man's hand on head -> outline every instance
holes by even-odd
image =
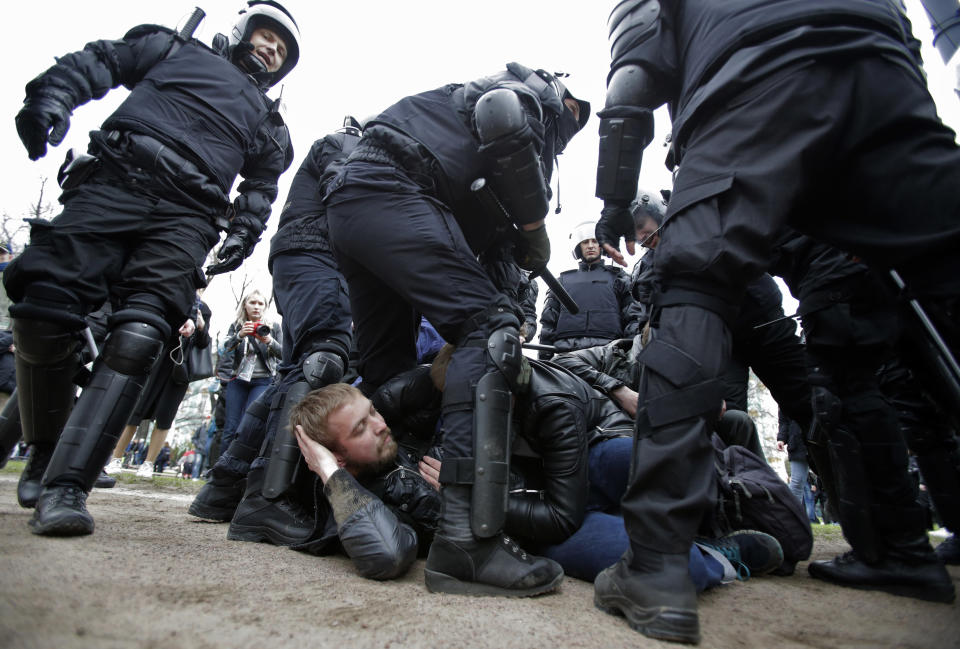
[[[299,424],[295,428],[295,434],[297,441],[308,467],[313,472],[319,476],[325,485],[330,476],[340,468],[336,459],[332,452],[323,445],[307,436]]]

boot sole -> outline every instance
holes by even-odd
[[[241,526],[231,523],[227,533],[227,539],[235,541],[268,543],[280,547],[288,547],[304,543],[309,540],[309,536],[296,539],[281,535],[270,528]]]
[[[230,522],[236,511],[236,507],[230,508],[212,506],[194,501],[188,509],[188,514],[202,519],[220,522]]]
[[[46,536],[80,536],[93,534],[94,529],[94,523],[92,519],[86,519],[74,517],[72,518],[45,523],[41,523],[34,518],[29,521],[30,528],[34,534]]]
[[[897,596],[908,597],[925,601],[950,604],[956,599],[955,590],[951,581],[943,585],[921,584],[914,585],[902,584],[874,584],[856,583],[834,579],[828,574],[821,573],[817,575],[817,571],[809,571],[811,576],[819,580],[836,585],[861,590],[880,591]]]
[[[513,589],[476,582],[465,582],[443,573],[425,569],[425,584],[429,592],[474,596],[532,597],[550,592],[559,587],[563,579],[563,574],[558,575],[554,580],[546,584],[525,589]]]
[[[696,614],[691,615],[688,611],[673,609],[669,607],[640,607],[626,597],[611,595],[602,597],[594,593],[594,606],[607,614],[625,617],[628,625],[634,630],[650,638],[696,645],[700,641],[699,624]]]

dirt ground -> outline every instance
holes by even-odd
[[[193,494],[143,481],[92,492],[87,505],[97,521],[95,535],[79,538],[45,538],[30,534],[27,523],[31,513],[16,505],[16,474],[0,473],[0,647],[23,649],[199,648],[412,648],[667,647],[680,646],[650,640],[630,630],[623,620],[599,612],[592,604],[592,584],[567,578],[558,593],[531,599],[477,598],[429,594],[423,584],[423,561],[418,561],[404,578],[387,584],[359,578],[346,557],[318,558],[274,546],[225,540],[226,525],[202,522],[185,513]],[[831,586],[808,578],[804,563],[792,577],[759,578],[714,589],[699,599],[703,648],[937,648],[960,647],[960,603],[945,605]],[[827,558],[848,548],[839,535],[824,535],[816,544],[812,558]],[[960,568],[951,567],[951,575],[960,591]]]

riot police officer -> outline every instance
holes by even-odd
[[[558,279],[579,307],[579,313],[571,314],[550,290],[547,294],[541,319],[540,343],[555,346],[558,352],[576,350],[605,344],[617,338],[631,337],[637,333],[636,304],[631,295],[630,276],[618,267],[604,263],[601,247],[595,238],[595,222],[589,221],[576,226],[570,237],[574,242],[573,255],[579,262],[577,268],[563,272]],[[549,359],[550,352],[540,351],[540,359]]]
[[[633,627],[648,635],[692,643],[700,637],[695,594],[685,578],[683,549],[712,498],[707,422],[714,416],[721,388],[717,376],[730,358],[730,325],[747,281],[767,268],[770,244],[786,224],[821,238],[874,264],[896,267],[917,295],[926,297],[942,327],[954,326],[960,264],[960,198],[954,189],[960,181],[960,155],[952,132],[941,124],[925,86],[916,43],[898,3],[893,0],[722,1],[686,0],[667,4],[654,0],[624,0],[616,5],[610,19],[612,62],[602,123],[596,194],[606,202],[596,236],[617,259],[619,236],[634,236],[628,206],[635,194],[642,151],[652,138],[653,109],[669,102],[673,121],[671,164],[680,164],[657,251],[658,313],[653,314],[653,341],[643,351],[645,370],[640,389],[647,407],[638,413],[636,454],[631,485],[624,499],[625,520],[631,539],[631,552],[597,579],[595,600],[599,606],[624,613]],[[872,570],[855,555],[845,569]],[[946,332],[956,346],[956,330]]]
[[[99,40],[59,59],[57,64],[27,84],[24,106],[17,116],[17,129],[32,160],[45,155],[47,144],[58,145],[66,132],[73,109],[123,83],[131,93],[91,137],[89,151],[95,158],[82,169],[72,169],[62,194],[63,212],[50,222],[33,222],[30,245],[5,273],[4,282],[16,304],[11,308],[17,347],[18,392],[25,437],[36,448],[28,470],[31,477],[44,476],[30,528],[37,534],[76,535],[93,533],[94,523],[85,506],[86,496],[105,463],[172,328],[186,320],[197,287],[206,284],[201,266],[218,239],[218,221],[229,231],[209,274],[233,270],[250,254],[264,227],[277,192],[277,179],[293,160],[289,134],[266,90],[286,76],[298,61],[298,28],[290,13],[273,0],[250,0],[228,37],[215,38],[216,49],[160,26],[146,25],[134,28],[119,40]],[[115,304],[107,339],[79,401],[71,413],[83,317],[109,299]],[[232,204],[228,196],[238,173],[245,177]]]
[[[332,241],[349,289],[365,393],[414,364],[417,313],[427,317],[444,339],[457,344],[443,396],[443,516],[427,560],[425,582],[431,591],[473,594],[535,595],[556,588],[563,572],[555,562],[528,555],[502,533],[509,452],[510,394],[524,388],[525,372],[519,337],[521,313],[509,295],[519,285],[519,269],[501,255],[505,235],[516,245],[520,267],[540,270],[550,257],[545,225],[553,160],[588,119],[589,104],[578,100],[552,74],[511,62],[504,71],[463,84],[451,84],[402,99],[368,122],[362,139],[333,183],[326,199]],[[485,213],[470,188],[479,176],[485,176],[516,223],[516,228],[502,229],[503,215]]]

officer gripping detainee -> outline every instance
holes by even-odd
[[[123,83],[131,93],[92,136],[88,151],[95,157],[80,179],[72,173],[61,199],[65,210],[50,222],[33,222],[29,247],[5,272],[4,283],[16,303],[11,309],[16,337],[20,403],[25,438],[35,447],[28,470],[31,477],[44,476],[31,527],[36,534],[76,535],[93,533],[94,523],[85,506],[86,496],[108,458],[171,329],[186,320],[197,287],[206,285],[201,265],[218,238],[216,220],[232,210],[228,233],[209,274],[233,270],[250,254],[268,218],[280,174],[289,166],[293,155],[287,128],[265,91],[286,76],[298,61],[298,29],[290,14],[276,1],[250,0],[228,37],[215,37],[215,50],[158,25],[136,26],[120,40],[91,42],[81,51],[61,57],[57,64],[27,84],[25,104],[16,117],[17,129],[31,159],[45,156],[47,144],[59,144],[66,132],[73,109]],[[71,413],[83,317],[109,298],[115,306],[105,344],[79,401]],[[238,173],[245,177],[232,204],[227,197]]]
[[[443,515],[426,563],[425,579],[430,591],[473,594],[535,595],[556,588],[563,576],[557,563],[526,554],[501,532],[506,498],[511,393],[523,389],[525,371],[518,332],[522,315],[504,291],[517,291],[519,270],[499,254],[502,236],[497,218],[485,213],[469,189],[476,178],[485,176],[520,228],[519,266],[535,271],[544,267],[550,255],[545,225],[553,160],[589,118],[589,104],[575,99],[553,75],[511,62],[504,71],[464,84],[452,84],[402,99],[366,124],[364,136],[326,196],[331,238],[348,285],[365,393],[414,364],[417,312],[428,319],[445,340],[457,344],[443,397],[444,440]],[[481,253],[496,262],[496,282],[476,257]],[[372,243],[369,232],[379,233]]]
[[[609,19],[612,55],[606,105],[601,115],[597,195],[606,201],[596,236],[619,261],[618,238],[625,236],[632,253],[633,223],[627,208],[635,194],[643,148],[653,139],[653,109],[669,102],[673,122],[671,164],[680,164],[657,252],[655,271],[659,287],[652,340],[641,355],[645,368],[639,389],[646,407],[638,412],[635,463],[623,507],[632,550],[596,580],[595,603],[605,609],[625,614],[632,627],[647,635],[683,642],[699,641],[696,596],[687,579],[683,552],[712,496],[712,457],[707,431],[722,387],[717,378],[730,356],[730,324],[747,281],[768,267],[770,245],[786,224],[824,240],[873,264],[897,268],[914,294],[923,298],[955,350],[957,346],[956,318],[960,249],[960,155],[952,132],[941,124],[924,82],[917,46],[898,3],[891,0],[680,0],[668,4],[652,0],[625,0],[616,5]],[[875,584],[883,585],[887,567],[869,565],[855,553],[838,568],[866,573]]]

